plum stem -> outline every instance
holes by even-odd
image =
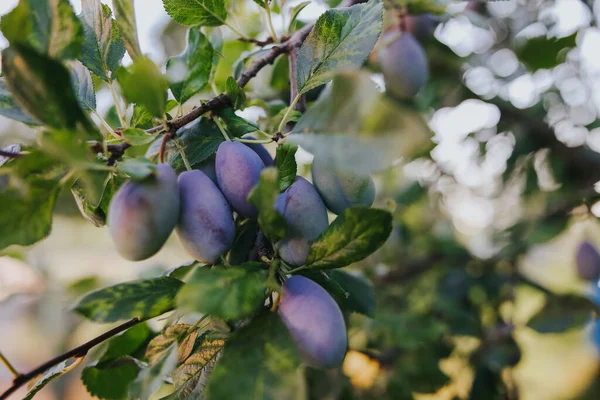
[[[301,95],[302,94],[297,94],[292,101],[289,107],[283,117],[278,127],[278,132],[282,132],[285,125],[288,121],[288,119],[290,115],[294,110],[296,105],[300,99]]]
[[[191,171],[193,169],[192,168],[187,157],[185,153],[185,150],[181,144],[178,140],[173,141],[182,159],[187,171]]]
[[[0,360],[11,373],[15,378],[21,375],[16,369],[4,355],[1,351],[0,353]]]
[[[268,26],[270,31],[270,34],[273,39],[274,43],[279,43],[272,21],[271,12],[270,8],[269,3],[270,0],[265,0],[264,2],[265,6],[265,10],[267,15]]]
[[[217,126],[222,134],[225,140],[227,141],[231,141],[231,139],[226,132],[225,129],[221,123],[218,119],[219,118],[214,118],[214,121]]]

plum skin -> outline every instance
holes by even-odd
[[[178,180],[181,201],[180,218],[176,228],[176,232],[185,250],[196,259],[208,263],[212,263],[219,260],[221,256],[227,252],[233,243],[235,232],[235,225],[229,204],[212,180],[199,170],[193,170],[182,173]]]
[[[305,179],[298,176],[290,187],[283,193],[278,196],[275,206],[276,210],[285,218],[289,229],[287,237],[277,243],[276,247],[282,259],[291,266],[300,266],[305,263],[310,250],[310,246],[328,226],[328,218],[325,204],[314,187]]]
[[[432,37],[438,24],[438,20],[433,14],[427,13],[426,14],[414,15],[406,15],[404,18],[405,30],[413,34],[415,38],[421,42],[425,42]]]
[[[149,258],[160,250],[172,232],[179,218],[180,200],[176,174],[168,164],[158,164],[156,168],[156,174],[141,182],[131,181],[126,182],[117,192],[112,199],[108,211],[108,224],[110,233],[118,251],[125,258],[132,261],[138,261]]]
[[[311,169],[313,184],[329,210],[338,215],[343,213],[345,209],[357,205],[361,205],[369,207],[373,204],[375,197],[375,186],[372,178],[368,176],[360,176],[350,172],[341,170],[315,159],[312,164]]]
[[[397,38],[386,44],[379,52],[379,63],[384,76],[386,87],[390,93],[402,98],[410,98],[417,94],[425,85],[429,77],[427,57],[422,47],[412,34],[408,32],[404,32]]]
[[[600,276],[600,255],[594,245],[587,241],[584,241],[578,248],[576,255],[577,275],[584,280],[597,280]]]
[[[248,201],[248,195],[255,185],[259,182],[261,170],[264,168],[264,163],[258,155],[247,146],[239,142],[226,141],[220,144],[216,154],[216,164],[215,164],[218,186],[235,211],[243,217],[249,218],[253,218],[257,216],[258,210]]]
[[[252,149],[261,159],[266,167],[274,166],[275,164],[273,158],[266,148],[262,144],[258,143],[243,143],[248,147]],[[242,138],[248,140],[258,140],[249,134],[245,134]]]
[[[344,359],[348,345],[348,340],[345,322],[340,308],[328,292],[316,283],[305,277],[296,275],[289,278],[282,286],[283,290],[278,312],[283,322],[287,327],[299,350],[305,362],[312,367],[322,369],[327,369],[340,366]]]

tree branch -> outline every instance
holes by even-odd
[[[4,400],[29,381],[54,366],[73,357],[84,357],[90,349],[118,334],[141,322],[139,318],[135,318],[116,327],[93,339],[50,360],[33,369],[32,371],[16,376],[11,387],[0,395],[0,400]]]

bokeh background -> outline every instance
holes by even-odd
[[[599,352],[590,337],[592,323],[584,316],[580,323],[568,323],[564,329],[542,329],[531,326],[532,317],[553,302],[553,296],[595,296],[596,285],[579,280],[575,272],[575,251],[584,239],[600,246],[600,205],[594,185],[600,178],[600,0],[511,0],[490,2],[438,2],[447,8],[433,40],[425,44],[431,68],[431,80],[416,102],[429,129],[417,132],[399,125],[398,133],[411,150],[398,165],[376,176],[378,191],[377,206],[395,208],[396,226],[391,240],[379,253],[354,268],[371,278],[378,294],[378,316],[374,322],[354,315],[350,332],[351,348],[363,349],[379,341],[382,350],[434,345],[450,340],[452,351],[438,365],[450,379],[437,394],[416,396],[422,399],[468,398],[478,368],[472,357],[507,326],[511,342],[501,351],[483,355],[518,392],[519,398],[527,400],[599,398]],[[30,248],[10,248],[0,259],[0,349],[20,370],[27,370],[109,328],[82,321],[68,309],[77,297],[95,287],[159,274],[165,269],[190,260],[174,238],[150,260],[134,263],[120,259],[105,228],[96,228],[81,217],[69,191],[61,195],[50,238]],[[171,23],[159,0],[135,0],[141,50],[161,65],[185,48],[185,29]],[[350,352],[343,371],[365,398],[396,398],[388,389],[385,397],[377,389],[394,381],[395,369],[360,352]],[[90,399],[76,372],[68,374],[38,394],[38,399]],[[263,21],[253,1],[236,1],[233,23],[246,32],[261,33]],[[0,146],[35,142],[36,131],[0,116]],[[273,76],[276,66],[264,70],[251,85],[252,96],[270,99],[285,97]],[[231,74],[231,66],[248,47],[224,32],[227,41],[217,76],[221,81]],[[313,1],[300,15],[300,21],[313,21],[328,7],[325,2]],[[107,89],[99,89],[97,110],[111,120],[111,96]],[[452,317],[458,327],[421,318],[432,310]],[[256,106],[241,112],[248,119],[259,120],[265,113]],[[18,0],[0,0],[0,15],[12,10]],[[0,367],[0,389],[10,384],[11,374]],[[384,83],[375,66],[369,78],[383,91]],[[578,317],[577,301],[571,309],[562,307],[555,313]],[[434,372],[424,376],[423,389],[438,378]],[[297,161],[308,165],[311,155],[300,151]],[[407,373],[396,381],[400,388],[411,375]],[[73,0],[74,9],[79,13],[82,2]],[[277,29],[283,22],[275,15],[274,24]],[[439,303],[451,304],[455,309],[443,309]],[[503,279],[516,281],[514,285],[505,285]],[[7,46],[0,33],[0,48]],[[471,313],[478,316],[474,329]]]

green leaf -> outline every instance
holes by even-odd
[[[376,0],[371,0],[365,4],[360,4],[347,8],[329,10],[319,17],[314,27],[300,49],[297,66],[297,77],[299,93],[304,93],[331,80],[336,72],[343,70],[359,68],[368,57],[378,39],[382,29],[383,21],[383,8],[382,3]]]
[[[280,185],[276,168],[270,167],[262,170],[261,173],[259,183],[253,188],[248,197],[249,201],[258,208],[258,222],[264,234],[270,239],[275,242],[285,237],[287,232],[287,225],[284,218],[275,208],[275,204],[280,192]]]
[[[153,134],[148,134],[145,130],[137,128],[126,128],[121,132],[123,137],[125,141],[134,146],[144,145],[149,143],[155,140],[159,133]]]
[[[12,244],[27,246],[35,243],[44,238],[50,233],[52,220],[52,213],[60,188],[58,179],[45,179],[37,176],[38,171],[41,175],[48,174],[53,163],[46,156],[38,152],[34,152],[20,159],[13,161],[9,164],[15,172],[13,172],[7,187],[3,187],[0,193],[0,203],[2,207],[0,213],[0,250]]]
[[[232,245],[227,255],[227,260],[230,264],[235,266],[243,264],[249,257],[250,253],[254,247],[257,235],[257,222],[254,220],[246,220],[248,221],[236,229],[236,236]]]
[[[184,281],[184,280],[192,270],[198,267],[204,266],[204,264],[200,262],[194,261],[189,262],[176,267],[171,268],[165,272],[165,276],[168,276]]]
[[[232,67],[233,73],[233,78],[238,79],[244,71],[245,63],[250,59],[259,57],[263,56],[267,54],[272,50],[268,49],[260,49],[253,52],[244,51],[237,60],[233,63]]]
[[[133,0],[113,0],[113,8],[114,6],[116,20],[122,39],[124,45],[132,59],[142,55],[139,43],[134,5]]]
[[[561,38],[548,38],[544,36],[535,37],[528,40],[522,45],[516,48],[516,53],[520,61],[522,61],[528,69],[533,72],[539,69],[550,69],[558,65],[563,61],[566,54],[565,50],[570,49],[576,46],[576,40],[577,32],[569,36]]]
[[[208,393],[211,400],[226,400],[235,399],[244,400],[255,399],[272,400],[293,398],[301,389],[301,384],[298,378],[297,371],[300,362],[296,347],[287,330],[276,313],[266,312],[246,326],[236,331],[226,343],[223,353],[211,375],[208,385]]]
[[[596,309],[593,303],[587,299],[574,295],[549,295],[546,299],[546,303],[542,309],[534,316],[529,321],[527,325],[530,328],[540,333],[562,333],[572,329],[579,328],[592,320],[592,316]]]
[[[225,87],[225,91],[234,109],[242,109],[246,101],[246,95],[242,88],[239,87],[236,81],[233,77],[228,77],[226,81]]]
[[[279,177],[279,188],[282,192],[292,185],[297,175],[297,167],[295,155],[299,146],[292,144],[283,144],[277,148],[275,161]]]
[[[90,190],[83,180],[79,179],[74,182],[71,188],[72,193],[79,209],[83,216],[96,226],[99,227],[105,226],[109,203],[116,192],[125,180],[117,175],[108,175],[103,186],[103,190],[98,200],[89,194]]]
[[[204,161],[216,152],[219,146],[224,140],[223,136],[213,120],[206,118],[202,118],[189,127],[179,130],[177,139],[185,149],[188,160],[192,168]],[[177,153],[170,158],[169,162],[172,167],[177,170],[181,170],[185,168],[180,155]]]
[[[233,137],[241,137],[248,133],[254,132],[258,130],[258,126],[252,122],[246,121],[244,118],[237,116],[232,108],[226,107],[228,108],[223,108],[217,111],[217,115],[219,115],[225,124],[227,128],[228,133]]]
[[[83,64],[99,77],[106,81],[110,81],[114,78],[113,75],[119,66],[125,53],[125,49],[115,20],[112,17],[111,9],[106,5],[102,4],[100,0],[82,0],[82,11],[80,18],[83,24],[84,38],[82,53],[80,60]]]
[[[355,312],[373,317],[375,313],[376,299],[373,286],[366,278],[352,274],[339,270],[332,270],[327,272],[327,275],[333,280],[339,284],[348,295],[344,300],[341,305],[343,309],[351,312]]]
[[[265,8],[265,2],[262,0],[253,0],[256,4],[263,8]],[[270,0],[266,0],[268,1]]]
[[[77,357],[75,358],[70,358],[52,367],[45,372],[39,379],[29,390],[22,400],[31,400],[42,388],[55,379],[70,371],[76,367],[81,361],[84,357]]]
[[[185,51],[182,55],[169,59],[167,63],[167,73],[171,82],[170,87],[176,100],[182,104],[205,88],[209,81],[211,75],[213,51],[211,43],[201,31],[201,27],[194,27],[189,30],[187,47]]]
[[[392,230],[392,215],[387,211],[360,206],[356,206],[348,209],[331,224],[312,245],[310,253],[306,263],[306,268],[339,268],[360,261],[374,252],[385,243]]]
[[[192,311],[216,316],[225,319],[237,319],[251,315],[263,306],[265,295],[265,286],[266,276],[263,270],[253,268],[243,265],[239,268],[207,267],[197,269],[190,280],[179,293],[177,299],[178,307]]]
[[[138,317],[143,320],[155,317],[171,310],[176,305],[174,300],[179,289],[183,286],[183,282],[169,277],[161,277],[153,279],[136,281],[119,284],[92,292],[79,301],[75,308],[78,313],[91,320],[98,322],[114,322]]]
[[[0,77],[0,115],[21,122],[31,125],[36,125],[39,123],[34,120],[21,109],[16,103],[12,95],[8,89],[5,81],[4,77]]]
[[[126,174],[131,178],[138,181],[141,181],[149,177],[154,174],[156,170],[156,165],[144,158],[138,158],[134,159],[126,159],[118,163],[116,167],[119,172]]]
[[[141,323],[129,329],[123,333],[110,339],[108,342],[108,348],[100,359],[100,362],[112,360],[127,355],[131,355],[141,348],[143,344],[145,344],[152,333],[152,331],[147,323]]]
[[[154,127],[153,116],[144,105],[140,104],[136,104],[133,109],[133,113],[130,122],[130,126],[135,128],[148,129]],[[174,109],[179,103],[175,100],[172,99],[167,101],[166,111],[167,113]]]
[[[61,63],[38,53],[28,47],[17,45],[13,45],[2,52],[2,69],[6,79],[5,82],[19,105],[35,119],[41,123],[57,129],[85,130],[93,139],[100,139],[100,135],[80,107],[72,85],[70,73]]]
[[[29,45],[37,51],[54,59],[73,59],[79,55],[82,47],[83,31],[81,23],[76,16],[68,0],[21,0],[18,6],[12,12],[2,19],[2,30],[9,43],[16,44]]]
[[[158,390],[166,377],[171,374],[176,366],[177,360],[177,345],[173,344],[148,368],[144,369],[138,376],[136,380],[129,386],[129,395],[131,398],[142,399],[148,399],[152,394]]]
[[[158,118],[162,118],[166,111],[168,81],[158,68],[153,61],[146,57],[138,57],[134,61],[132,65],[126,68],[120,68],[117,72],[117,79],[125,97],[130,103],[140,104],[144,105],[151,114]]]
[[[173,375],[173,379],[176,390],[171,394],[160,400],[193,400],[201,398],[210,372],[215,365],[225,343],[223,340],[216,339],[212,339],[206,334],[201,343],[190,357],[181,365],[176,370]]]
[[[125,356],[100,363],[84,368],[81,375],[81,379],[87,390],[92,396],[109,400],[123,400],[127,398],[128,390],[130,385],[136,378],[141,370],[140,363],[132,357]]]
[[[96,98],[92,75],[89,70],[78,61],[75,61],[70,64],[71,68],[71,82],[75,91],[76,96],[81,107],[86,111],[92,111],[96,109]]]
[[[303,1],[290,9],[290,21],[288,31],[292,31],[293,28],[298,16],[300,13],[306,6],[310,4],[310,1]]]
[[[219,26],[224,24],[227,17],[227,12],[225,0],[163,0],[164,8],[171,18],[180,24],[187,26]]]

